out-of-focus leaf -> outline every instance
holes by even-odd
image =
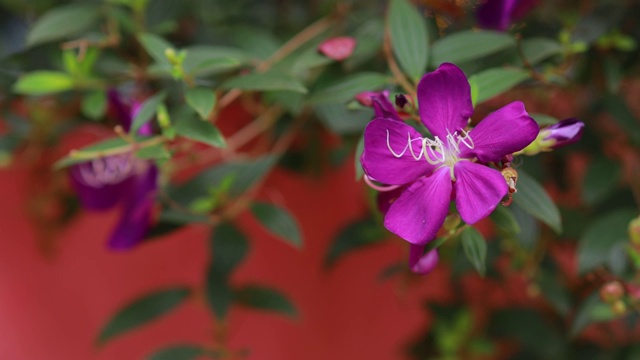
[[[97,120],[103,117],[105,113],[107,105],[107,99],[106,94],[104,90],[96,90],[86,94],[83,98],[82,105],[82,113],[87,117],[93,120]]]
[[[274,37],[273,32],[264,28],[243,26],[232,29],[231,36],[234,44],[235,44],[251,55],[260,59],[266,59],[274,54],[280,46],[280,41]]]
[[[39,18],[27,36],[26,42],[28,46],[32,46],[43,43],[69,38],[81,34],[95,24],[99,17],[99,4],[95,3],[75,3],[67,6],[54,8]]]
[[[555,124],[560,121],[559,120],[549,115],[535,113],[531,113],[529,114],[540,126],[547,125],[551,125]]]
[[[215,106],[216,102],[216,95],[211,89],[199,87],[190,89],[185,93],[185,98],[188,105],[192,108],[199,114],[202,119],[207,119],[209,115]]]
[[[607,94],[603,100],[604,109],[611,114],[615,120],[624,130],[636,145],[640,145],[640,128],[638,125],[638,120],[622,97],[611,94]]]
[[[288,316],[295,317],[297,316],[297,310],[293,303],[279,291],[268,287],[257,285],[247,285],[234,290],[234,303],[246,307],[263,311],[280,313]]]
[[[360,110],[350,110],[346,108],[344,104],[336,103],[332,103],[328,104],[321,104],[315,107],[315,111],[322,123],[328,127],[333,132],[340,134],[346,134],[361,133],[373,117],[373,111],[368,108]]]
[[[167,149],[164,144],[155,144],[155,145],[143,147],[135,151],[135,154],[137,158],[149,160],[165,160],[171,158],[171,154]]]
[[[497,206],[490,216],[491,220],[497,225],[500,230],[506,233],[511,235],[515,235],[519,234],[521,230],[520,226],[517,221],[510,209],[506,207],[502,206]]]
[[[167,49],[174,49],[173,45],[163,38],[157,35],[149,33],[143,33],[138,35],[138,39],[147,52],[158,64],[165,65],[170,65],[169,60],[165,54]]]
[[[20,77],[13,87],[13,91],[20,94],[31,95],[39,95],[50,94],[70,90],[74,87],[74,82],[70,75],[62,72],[43,70],[31,72]]]
[[[154,292],[137,299],[116,313],[102,329],[97,340],[99,344],[103,344],[114,337],[137,328],[168,313],[173,310],[185,300],[191,293],[189,289],[185,287],[177,287]]]
[[[620,179],[621,173],[621,168],[618,162],[603,157],[599,157],[591,162],[589,166],[586,174],[583,179],[582,194],[582,198],[585,203],[592,206],[603,200],[614,191]]]
[[[392,49],[401,67],[412,80],[417,81],[424,73],[427,65],[429,44],[427,25],[423,15],[410,3],[406,0],[390,0],[387,21]]]
[[[286,209],[267,203],[256,202],[250,207],[253,214],[265,228],[275,235],[281,238],[290,244],[297,248],[301,248],[303,242],[299,227],[296,221]]]
[[[571,302],[570,295],[564,284],[561,284],[557,276],[548,271],[541,271],[537,278],[537,282],[545,299],[549,302],[560,315],[567,316],[571,309]]]
[[[206,283],[206,287],[205,291],[208,304],[219,319],[221,319],[225,317],[233,301],[233,292],[229,282],[229,278],[235,268],[240,264],[247,254],[248,248],[248,242],[243,233],[230,223],[222,223],[213,230],[210,244],[212,261],[207,271]]]
[[[356,147],[355,158],[354,164],[355,164],[356,181],[360,180],[364,175],[364,172],[360,159],[364,151],[364,136],[361,136]]]
[[[222,148],[226,147],[226,142],[223,136],[215,125],[206,120],[202,120],[192,117],[187,116],[178,120],[175,125],[176,134],[200,142],[216,147]]]
[[[566,359],[567,351],[565,342],[556,328],[551,326],[544,321],[544,317],[532,310],[526,309],[506,309],[495,313],[490,320],[490,333],[498,337],[502,337],[517,340],[520,344],[530,354],[536,354],[531,358],[542,359]]]
[[[486,271],[486,262],[487,246],[484,237],[475,228],[468,226],[461,232],[461,241],[465,255],[481,276],[484,276]]]
[[[197,45],[184,48],[187,54],[184,60],[183,65],[187,72],[199,75],[208,75],[232,68],[244,64],[248,63],[252,60],[252,56],[243,50],[231,47],[206,45]],[[222,60],[219,62],[211,62],[214,60]]]
[[[325,267],[331,267],[341,258],[345,255],[353,251],[379,243],[383,241],[385,235],[374,219],[368,218],[367,219],[359,220],[344,227],[335,238],[325,258],[324,263]]]
[[[530,65],[535,65],[548,58],[562,53],[563,49],[561,44],[555,40],[541,37],[535,37],[533,38],[529,38],[522,40],[521,46],[523,55]]]
[[[540,232],[540,226],[533,216],[532,216],[516,204],[511,204],[510,209],[518,225],[521,230],[516,237],[522,247],[529,250],[533,249],[538,240]]]
[[[433,67],[438,66],[444,62],[451,62],[456,64],[479,59],[483,57],[515,46],[515,39],[510,35],[505,33],[490,31],[462,31],[450,35],[437,40],[433,45],[431,51],[431,63]]]
[[[562,233],[562,224],[559,210],[542,186],[532,177],[520,170],[518,174],[517,188],[518,192],[513,197],[516,204],[522,209],[528,213],[549,226],[557,233]]]
[[[235,88],[245,90],[263,91],[278,90],[285,90],[303,93],[307,93],[306,87],[297,79],[290,75],[273,71],[265,73],[255,73],[233,78],[225,82],[222,86],[225,88]]]
[[[476,95],[471,97],[474,105],[480,103],[493,97],[501,94],[517,85],[530,77],[529,72],[525,70],[516,68],[492,68],[473,75],[469,77],[469,81],[471,88],[477,88],[477,91],[472,90],[472,94]]]
[[[166,93],[163,91],[145,100],[142,104],[140,110],[133,120],[129,133],[132,134],[136,134],[139,129],[147,123],[152,120],[155,113],[166,97]]]
[[[353,53],[345,62],[345,67],[349,69],[353,69],[357,67],[361,64],[369,60],[377,54],[378,54],[383,42],[384,30],[383,20],[377,17],[373,17],[356,29],[353,35],[356,39],[356,47]]]
[[[573,320],[570,333],[574,337],[580,334],[583,329],[591,323],[607,321],[614,319],[615,315],[612,310],[610,305],[603,303],[600,298],[597,292],[590,295],[579,307]]]
[[[620,209],[597,219],[588,226],[580,240],[578,251],[578,269],[579,273],[583,274],[607,262],[611,252],[617,244],[628,242],[628,237],[627,230],[630,221],[637,215],[637,211],[630,209]]]
[[[385,75],[377,73],[367,73],[354,74],[314,93],[309,97],[309,102],[314,104],[347,102],[352,99],[357,94],[364,91],[372,91],[383,88],[388,82],[389,78]]]
[[[83,153],[88,153],[99,152],[127,145],[127,142],[123,139],[119,137],[104,140],[84,147],[76,152]],[[89,160],[86,156],[77,156],[67,155],[67,156],[57,161],[53,166],[54,169],[59,169],[75,164],[85,162]]]
[[[218,352],[210,350],[199,345],[191,344],[180,344],[178,345],[173,345],[160,349],[148,357],[147,360],[197,360],[202,358],[203,356],[213,358],[217,358],[222,355]]]

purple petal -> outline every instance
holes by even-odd
[[[388,96],[388,91],[384,91],[377,94],[371,98],[375,114],[376,117],[380,117],[394,120],[398,121],[402,121],[394,105],[389,101]]]
[[[118,91],[114,89],[111,89],[107,91],[108,105],[113,114],[118,120],[123,127],[125,131],[129,131],[132,123],[133,117],[131,113],[131,106],[123,101]]]
[[[154,199],[157,188],[157,183],[158,171],[155,165],[149,165],[147,169],[138,175],[134,177],[128,192],[125,204],[125,209],[108,242],[109,248],[115,250],[127,250],[140,243],[149,228],[154,204]]]
[[[561,121],[542,130],[543,132],[548,133],[544,140],[554,140],[553,149],[574,143],[580,140],[584,127],[584,123],[574,118],[570,118]]]
[[[105,210],[112,207],[125,196],[128,186],[130,187],[131,177],[129,172],[119,173],[110,169],[110,165],[116,165],[120,159],[116,157],[109,157],[101,159],[96,159],[93,161],[99,161],[106,167],[101,171],[97,171],[91,162],[77,164],[71,167],[69,171],[71,185],[77,194],[82,207],[89,210]]]
[[[378,192],[377,197],[377,206],[379,211],[384,215],[388,212],[388,210],[393,202],[399,197],[406,188],[406,186],[402,186],[393,190],[387,191],[382,191]]]
[[[432,250],[423,255],[424,250],[424,246],[411,244],[410,246],[409,265],[412,272],[422,275],[425,275],[432,271],[438,263],[439,257],[438,253],[436,249]]]
[[[513,13],[519,1],[517,0],[488,0],[477,8],[476,15],[479,27],[486,29],[498,30],[499,31],[505,31],[510,27],[513,20]]]
[[[462,219],[468,224],[473,224],[491,213],[508,192],[508,187],[504,178],[500,172],[496,170],[486,166],[468,161],[460,161],[454,167],[454,172],[456,181],[454,185],[456,194],[455,197],[456,207]]]
[[[449,168],[445,167],[437,171],[430,176],[421,178],[409,186],[391,206],[384,218],[384,226],[389,230],[412,244],[424,245],[435,237],[443,223],[448,213],[452,187]]]
[[[368,176],[379,182],[390,185],[400,185],[409,183],[431,172],[434,166],[427,162],[423,156],[416,160],[413,155],[417,157],[421,155],[422,141],[416,140],[411,142],[413,154],[408,146],[410,139],[422,139],[421,135],[410,126],[402,122],[380,118],[376,118],[367,125],[364,134],[364,150],[361,160],[363,168]],[[398,155],[403,154],[397,158],[394,154]]]
[[[527,114],[523,102],[517,101],[509,104],[501,108],[490,114],[468,133],[474,145],[473,150],[461,145],[461,150],[460,157],[465,158],[477,157],[482,162],[498,161],[505,156],[521,150],[534,141],[538,134],[539,128],[536,122]]]
[[[453,133],[465,127],[474,111],[471,100],[470,86],[464,73],[455,64],[443,63],[433,72],[427,74],[423,77],[418,85],[417,92],[420,116],[423,123],[433,135],[445,139],[448,133]]]

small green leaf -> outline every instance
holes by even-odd
[[[171,158],[171,154],[164,144],[155,144],[151,146],[146,146],[139,149],[135,153],[136,157],[140,159],[149,160],[166,160]]]
[[[197,360],[204,356],[212,358],[217,358],[222,355],[219,352],[210,350],[199,345],[189,344],[181,344],[177,345],[172,345],[159,350],[147,358],[147,360]]]
[[[254,309],[271,312],[281,313],[282,314],[293,317],[297,316],[297,311],[294,305],[280,292],[274,289],[258,285],[246,285],[234,291],[234,302],[239,305]]]
[[[253,214],[266,229],[283,239],[288,243],[298,248],[302,247],[302,237],[298,226],[295,220],[286,209],[277,206],[272,204],[257,202],[250,207]]]
[[[525,80],[529,79],[530,75],[528,71],[516,68],[492,68],[473,75],[469,78],[469,82],[472,88],[476,87],[478,91],[472,93],[476,96],[471,98],[474,105],[477,104],[501,94],[517,85]]]
[[[165,53],[167,49],[174,49],[173,45],[163,38],[157,35],[149,33],[143,33],[138,35],[138,39],[140,43],[151,57],[159,64],[164,65],[171,65]]]
[[[521,230],[520,226],[517,221],[510,209],[504,206],[497,206],[490,216],[490,218],[499,229],[504,232],[510,235],[515,235],[519,234]]]
[[[355,158],[354,160],[356,177],[356,181],[359,181],[364,176],[364,172],[360,159],[364,151],[364,136],[361,136],[356,147]]]
[[[548,225],[558,234],[562,232],[562,224],[559,210],[542,186],[532,177],[520,170],[518,174],[517,187],[518,191],[513,197],[515,203],[522,209],[534,217]]]
[[[385,233],[372,217],[353,222],[340,230],[338,234],[334,239],[325,257],[324,263],[325,267],[331,267],[343,256],[356,250],[371,246],[382,242],[385,238]]]
[[[591,162],[583,179],[582,194],[582,198],[586,204],[592,206],[607,198],[615,189],[619,182],[622,172],[621,165],[617,162],[604,157],[599,157]]]
[[[218,273],[225,277],[229,277],[230,275],[246,256],[249,248],[249,243],[245,235],[231,223],[225,222],[214,228],[210,240],[210,248],[213,264]]]
[[[475,228],[468,226],[461,232],[461,241],[465,255],[481,276],[484,276],[486,271],[486,262],[487,246],[484,237]]]
[[[193,65],[190,63],[183,63],[183,67],[187,73],[197,76],[205,76],[212,75],[227,71],[236,68],[242,64],[239,61],[233,58],[210,58],[212,59],[207,59],[199,63],[194,63]]]
[[[387,19],[393,52],[402,68],[412,80],[416,81],[424,74],[427,65],[429,45],[427,25],[423,15],[410,3],[406,0],[390,0],[388,15]]]
[[[88,118],[93,120],[97,120],[103,117],[105,113],[107,105],[107,99],[106,94],[104,90],[96,90],[86,94],[83,98],[82,105],[82,113]]]
[[[75,156],[68,155],[54,163],[53,168],[56,169],[61,169],[65,167],[79,163],[86,162],[94,158],[100,157],[100,152],[120,147],[127,145],[127,142],[123,139],[119,137],[115,137],[91,144],[75,151]],[[90,157],[89,154],[94,155]]]
[[[170,312],[187,299],[191,292],[187,287],[176,287],[168,289],[154,292],[137,299],[117,312],[103,328],[97,340],[99,344],[103,344],[110,340],[114,337],[133,330],[150,322]]]
[[[438,40],[433,44],[431,51],[431,62],[432,66],[436,67],[445,62],[451,62],[456,64],[481,59],[481,58],[506,49],[515,47],[516,43],[514,37],[508,34],[492,31],[470,31],[472,30],[454,33]]]
[[[599,218],[594,222],[588,226],[580,240],[578,248],[578,269],[579,273],[583,274],[592,270],[601,265],[605,264],[615,249],[617,244],[628,242],[628,235],[627,231],[629,223],[638,213],[631,209],[621,209]]]
[[[350,100],[359,93],[365,91],[371,91],[383,88],[387,84],[389,79],[386,75],[377,73],[364,72],[351,75],[346,78],[339,80],[333,84],[314,93],[309,97],[309,102],[313,104],[346,102]]]
[[[303,84],[297,79],[288,74],[273,72],[261,73],[254,73],[233,78],[225,82],[222,86],[227,89],[234,88],[245,90],[261,91],[280,90],[287,90],[302,93],[307,93],[307,90]]]
[[[542,61],[550,57],[561,54],[563,51],[562,45],[558,42],[552,39],[540,37],[535,37],[533,38],[529,38],[522,40],[521,46],[523,55],[530,65],[537,65]]]
[[[78,35],[84,32],[96,23],[99,17],[99,8],[97,3],[75,3],[67,6],[54,8],[39,18],[27,36],[26,42],[28,46],[32,46],[43,43],[48,42],[65,39]]]
[[[640,145],[640,127],[638,127],[638,118],[637,118],[623,97],[611,94],[606,94],[603,99],[603,105],[605,110],[611,115],[618,125],[622,127],[626,133],[636,146]]]
[[[211,89],[198,87],[190,89],[186,92],[185,97],[187,104],[192,108],[199,114],[202,119],[208,119],[208,118],[216,103],[216,95]]]
[[[147,123],[152,120],[154,115],[164,100],[166,96],[166,92],[160,92],[144,101],[141,106],[140,110],[133,120],[129,133],[132,134],[136,134],[141,127]]]
[[[614,319],[615,315],[612,310],[610,305],[603,303],[596,291],[588,297],[579,307],[574,318],[570,333],[574,337],[580,334],[581,331],[591,323],[607,321]]]
[[[559,278],[553,273],[546,271],[540,271],[537,278],[537,282],[544,297],[555,309],[561,316],[567,316],[571,310],[571,300],[570,295],[565,285],[561,283]]]
[[[224,137],[216,126],[208,121],[202,120],[192,117],[187,116],[180,119],[175,125],[176,134],[184,137],[210,145],[216,147],[223,148],[227,146]]]
[[[74,85],[73,79],[66,73],[54,71],[41,70],[28,73],[20,77],[13,87],[13,91],[20,94],[31,95],[40,95],[56,93],[73,89]]]

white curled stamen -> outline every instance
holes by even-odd
[[[422,157],[432,165],[437,165],[445,163],[451,165],[458,161],[457,156],[460,152],[460,143],[469,149],[474,149],[475,145],[468,132],[464,130],[460,130],[461,134],[457,131],[452,134],[448,132],[446,139],[446,145],[437,135],[433,140],[425,137],[412,138],[411,133],[407,132],[407,143],[400,153],[393,150],[390,143],[390,131],[386,130],[386,139],[387,147],[393,156],[397,158],[403,157],[406,153],[408,149],[414,160],[419,161]],[[416,154],[412,144],[416,141],[421,141],[420,153]]]

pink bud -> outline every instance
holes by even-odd
[[[353,52],[356,45],[356,40],[351,37],[335,37],[325,41],[319,45],[318,50],[324,55],[334,60],[340,61],[345,59],[349,57]]]

